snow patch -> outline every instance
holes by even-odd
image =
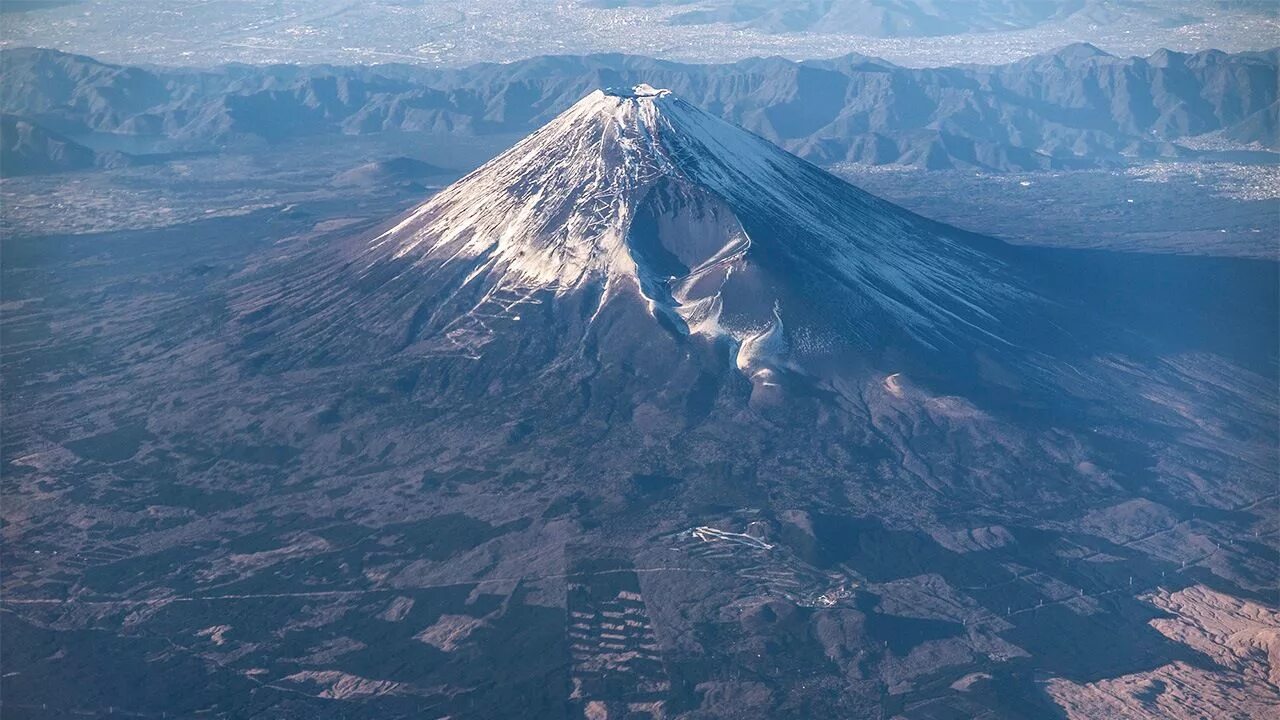
[[[783,363],[788,352],[788,346],[779,306],[775,305],[773,320],[764,330],[743,339],[736,357],[736,365],[738,369],[753,377],[764,374],[762,378],[765,382],[775,369]]]

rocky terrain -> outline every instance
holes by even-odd
[[[1280,615],[1275,610],[1218,593],[1199,585],[1175,592],[1161,590],[1147,600],[1173,617],[1152,620],[1150,624],[1167,637],[1192,647],[1212,660],[1212,664],[1177,661],[1150,671],[1082,685],[1060,680],[1050,682],[1049,691],[1065,709],[1069,718],[1143,718],[1158,715],[1174,717],[1188,716],[1244,719],[1266,717],[1280,711]]]

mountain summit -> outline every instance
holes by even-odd
[[[567,296],[591,296],[593,319],[611,302],[640,301],[654,320],[679,334],[731,339],[739,349],[734,364],[750,373],[767,364],[799,367],[849,348],[867,350],[905,341],[929,349],[969,342],[1000,343],[997,319],[1002,310],[1026,295],[995,258],[960,239],[964,234],[925,220],[870,195],[755,136],[694,107],[668,91],[643,85],[593,92],[526,139],[418,207],[369,243],[362,256],[367,275],[393,271],[396,284],[432,278],[470,296],[479,288],[482,302],[462,313],[494,315],[485,300],[500,297],[564,301]],[[435,310],[431,321],[412,323],[413,343],[460,320]],[[488,333],[454,338],[476,353]],[[396,298],[423,295],[407,289]],[[510,318],[519,311],[495,313]]]

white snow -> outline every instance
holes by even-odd
[[[753,376],[762,370],[769,370],[769,366],[777,366],[783,363],[788,353],[788,345],[779,307],[775,305],[774,312],[774,320],[764,330],[743,338],[736,357],[736,364],[739,370]]]

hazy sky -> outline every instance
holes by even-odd
[[[971,0],[917,0],[918,13],[887,10],[886,0],[834,0],[829,10],[815,12],[809,0],[352,0],[87,0],[50,3],[38,10],[20,10],[40,2],[5,0],[3,45],[53,47],[116,62],[209,65],[230,61],[332,63],[413,62],[440,65],[512,60],[545,53],[625,52],[688,61],[724,61],[768,54],[799,58],[834,56],[856,51],[909,65],[1004,61],[1086,40],[1114,53],[1146,55],[1159,48],[1244,50],[1280,46],[1279,0]],[[986,32],[905,37],[954,30],[963,26]]]

